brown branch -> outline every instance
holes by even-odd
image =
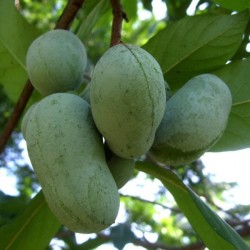
[[[6,145],[13,131],[17,125],[24,110],[29,99],[30,98],[33,91],[33,87],[30,81],[28,79],[22,91],[14,109],[5,126],[3,132],[0,137],[0,154],[3,152]],[[55,26],[55,29],[68,29],[70,26],[77,13],[77,12],[81,7],[84,2],[84,0],[72,0],[70,1],[69,1]]]
[[[204,250],[206,247],[204,243],[200,241],[196,242],[197,243],[192,243],[188,245],[179,247],[167,245],[159,242],[155,242],[153,243],[143,239],[136,238],[131,242],[135,245],[141,246],[147,249],[158,250],[158,249],[169,250]],[[243,237],[246,237],[250,235],[250,225],[249,225],[243,221],[242,223],[243,227],[241,229],[237,230],[236,230],[239,235]],[[97,236],[97,238],[99,238],[103,239],[107,241],[109,240],[111,241],[112,240],[111,235],[104,234],[102,233],[98,233]]]
[[[131,242],[135,245],[143,247],[147,249],[158,250],[158,249],[167,250],[204,250],[206,247],[204,243],[200,241],[195,242],[188,245],[178,246],[180,247],[168,245],[160,242],[151,242],[147,241],[143,236],[143,238],[139,238],[135,237]],[[107,243],[112,241],[112,236],[113,235],[100,232],[101,233],[97,233],[95,238],[90,239],[78,246],[83,249],[86,245],[89,247],[91,242],[97,241],[99,245]],[[239,235],[243,237],[248,237],[250,234],[250,220],[248,219],[244,221],[243,221],[239,224],[237,224],[237,228],[240,225],[242,226],[236,230]],[[64,232],[59,232],[56,236],[61,239],[63,239],[67,237],[71,237],[74,233],[71,231],[62,231]]]
[[[13,131],[17,125],[20,118],[24,109],[25,109],[27,103],[34,89],[30,81],[28,80],[25,85],[16,104],[14,109],[5,126],[0,138],[0,154],[3,152],[6,145]]]
[[[127,21],[128,23],[128,19],[126,14],[123,10],[120,0],[110,0],[111,5],[113,10],[113,14],[112,29],[111,37],[110,46],[111,47],[120,43],[121,41],[121,36],[122,24],[123,20]]]
[[[161,243],[156,242],[154,243],[147,241],[144,239],[140,239],[138,238],[134,240],[131,242],[135,245],[143,247],[147,249],[158,250],[156,249],[171,250],[203,250],[205,249],[205,245],[201,242],[194,243],[186,246],[177,247],[173,246],[171,246]],[[102,233],[98,233],[96,237],[104,240],[107,241],[111,241],[112,239],[111,235],[104,234]],[[81,244],[84,245],[84,244],[85,243]]]
[[[136,238],[130,242],[135,245],[143,247],[147,249],[158,250],[158,249],[167,250],[204,250],[206,247],[204,243],[200,241],[187,245],[176,247],[178,246],[173,246],[158,242],[150,242],[148,241],[144,238]],[[84,248],[84,246],[89,244],[89,241],[101,240],[104,241],[100,244],[108,243],[106,242],[112,241],[112,237],[111,234],[97,233],[96,238],[88,240],[80,245],[79,246],[83,248]],[[241,236],[246,237],[250,235],[250,229],[249,220],[245,220],[247,221],[242,221],[242,228],[236,230]],[[60,238],[62,238],[67,237],[72,235],[71,232],[69,234],[65,233],[61,235],[60,234],[56,235]]]
[[[140,239],[136,239],[132,242],[136,245],[142,246],[146,248],[147,249],[153,249],[158,250],[156,249],[173,250],[204,250],[206,246],[205,245],[203,242],[199,241],[195,243],[193,243],[189,245],[179,247],[167,246],[166,244],[160,243],[153,243]],[[250,227],[249,220],[245,220],[238,224],[239,229],[235,228],[234,228],[237,233],[242,237],[248,237],[250,234]],[[240,228],[239,226],[240,224],[241,226]]]
[[[165,244],[159,243],[153,243],[143,240],[138,240],[138,239],[133,242],[136,245],[141,246],[147,249],[152,249],[159,250],[157,249],[170,250],[203,250],[205,249],[205,245],[201,242],[194,243],[186,246],[179,247],[169,246]]]
[[[242,221],[240,225],[238,224],[237,228],[238,226],[237,230],[236,228],[237,233],[243,237],[248,237],[250,234],[250,225],[249,218],[248,220]]]
[[[77,13],[79,9],[80,9],[84,2],[84,0],[72,0],[70,1],[69,1],[62,14],[59,18],[56,24],[55,29],[67,29],[69,28]]]

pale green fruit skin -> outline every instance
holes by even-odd
[[[164,80],[165,85],[166,99],[166,101],[171,98],[171,97],[173,94],[168,83],[165,81]]]
[[[226,84],[221,79],[214,75],[210,74],[203,74],[195,77],[190,80],[167,101],[166,110],[162,121],[156,133],[155,140],[151,152],[155,158],[159,161],[172,166],[187,164],[197,159],[220,139],[226,127],[232,104],[232,99],[230,91]]]
[[[49,31],[40,36],[32,42],[27,52],[26,59],[27,74],[36,90],[41,94],[46,96],[52,94],[52,93],[63,92],[77,88],[82,81],[83,81],[84,73],[87,63],[87,57],[85,48],[80,39],[70,31],[57,29],[59,30],[55,30]]]
[[[93,233],[105,229],[115,222],[119,207],[119,196],[116,184],[106,163],[103,144],[99,133],[96,129],[91,116],[89,105],[80,97],[72,94],[64,93],[58,93],[46,97],[35,106],[30,115],[26,128],[26,139],[29,156],[40,183],[46,200],[50,208],[60,222],[74,232],[85,233]]]
[[[21,125],[21,131],[24,138],[25,140],[26,136],[26,130],[30,115],[35,107],[37,103],[36,103],[32,105],[31,105],[26,112],[23,117]]]
[[[124,158],[134,158],[143,155],[149,150],[153,143],[156,130],[164,114],[166,103],[165,85],[162,72],[159,65],[153,57],[144,50],[136,46],[120,44],[109,49],[99,60],[94,70],[90,87],[90,94],[91,108],[95,124],[106,140],[111,150],[117,155]]]
[[[135,166],[135,163],[133,159],[127,159],[119,157],[120,156],[113,155],[110,160],[107,161],[108,166],[115,181],[118,189],[122,188],[131,178],[133,174]]]

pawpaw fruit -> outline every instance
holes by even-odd
[[[145,154],[152,146],[154,139],[155,133],[163,117],[166,104],[166,98],[165,85],[162,72],[160,67],[156,60],[146,51],[136,46],[127,44],[119,44],[110,48],[100,59],[97,63],[94,69],[90,85],[90,95],[91,109],[95,123],[97,127],[104,137],[112,151],[117,155],[123,158],[134,158]]]
[[[89,104],[77,95],[66,93],[56,93],[43,98],[40,102],[35,105],[25,122],[25,135],[29,156],[35,172],[41,185],[46,200],[50,208],[60,222],[74,232],[85,233],[92,233],[97,232],[108,227],[115,222],[119,207],[119,198],[118,189],[106,162],[102,139],[94,124],[90,110]]]
[[[118,189],[122,188],[131,178],[133,175],[134,170],[135,166],[135,163],[133,159],[128,159],[122,158],[118,156],[115,155],[111,157],[111,158],[107,163],[111,172],[112,175],[116,183]]]
[[[84,73],[87,63],[87,57],[85,48],[82,42],[76,35],[69,31],[60,29],[49,31],[41,35],[32,42],[27,52],[26,59],[26,67],[28,76],[36,90],[41,94],[45,96],[54,93],[63,92],[77,88],[82,81],[83,81]]]
[[[24,140],[26,137],[26,129],[29,119],[29,117],[37,103],[35,103],[31,105],[26,112],[23,117],[21,125],[21,130]]]
[[[154,143],[150,151],[157,161],[173,166],[187,164],[199,158],[203,153],[207,151],[220,139],[226,128],[232,104],[232,97],[228,86],[219,78],[212,74],[202,74],[191,79],[167,101],[165,113],[161,123],[157,130]]]

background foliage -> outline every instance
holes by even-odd
[[[47,206],[35,176],[27,161],[23,156],[22,137],[19,126],[13,134],[0,159],[0,167],[17,177],[17,197],[0,192],[0,249],[52,249],[59,244],[64,249],[102,249],[110,244],[113,248],[122,249],[126,247],[141,246],[137,249],[194,249],[205,249],[205,244],[210,249],[249,249],[250,239],[249,206],[244,205],[230,206],[225,199],[223,194],[235,186],[235,183],[213,183],[210,175],[204,174],[204,165],[200,160],[175,169],[158,167],[149,157],[137,162],[133,180],[129,184],[137,190],[144,190],[148,185],[153,192],[153,196],[139,192],[126,193],[126,189],[121,189],[121,213],[119,221],[110,228],[102,232],[86,237],[84,242],[80,244],[74,233],[61,226]],[[249,54],[247,48],[250,30],[248,10],[250,6],[250,1],[196,1],[192,16],[187,15],[187,10],[194,1],[188,0],[162,0],[167,9],[166,14],[160,21],[156,17],[151,0],[122,0],[123,7],[130,21],[123,24],[122,37],[123,41],[141,46],[152,54],[158,61],[162,68],[165,78],[174,92],[189,79],[198,74],[211,72],[219,76],[228,84],[233,96],[233,105],[227,129],[223,137],[212,150],[216,151],[233,150],[249,147],[250,138],[249,104],[250,91]],[[48,30],[53,29],[67,2],[63,0],[42,0],[32,1],[28,0],[16,1],[0,0],[0,108],[1,112],[0,123],[1,133],[27,79],[25,68],[25,54],[30,43],[39,35]],[[89,63],[85,79],[85,85],[89,82],[94,65],[109,46],[111,33],[112,11],[108,0],[86,0],[70,28],[76,33],[84,43],[88,51]],[[39,94],[34,92],[28,106],[41,98]],[[243,238],[239,237],[232,228],[236,230]],[[205,205],[199,197],[203,199],[209,206]],[[224,220],[233,227],[228,227]]]

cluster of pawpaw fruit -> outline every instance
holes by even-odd
[[[211,74],[200,75],[192,79],[174,94],[170,95],[160,67],[156,60],[147,52],[141,48],[128,44],[119,44],[109,49],[100,59],[96,65],[91,78],[91,82],[86,88],[83,94],[79,95],[70,91],[77,89],[82,82],[87,62],[86,50],[79,38],[69,31],[61,30],[54,30],[46,33],[34,40],[27,53],[26,65],[28,75],[36,90],[43,95],[43,99],[29,108],[22,121],[22,132],[27,143],[27,147],[30,159],[43,190],[45,198],[50,208],[62,224],[74,232],[89,233],[97,232],[110,226],[115,221],[119,208],[119,195],[118,190],[132,177],[134,166],[134,160],[145,154],[150,154],[157,161],[174,166],[189,163],[198,158],[218,141],[225,130],[232,103],[231,94],[226,84],[216,76]]]

